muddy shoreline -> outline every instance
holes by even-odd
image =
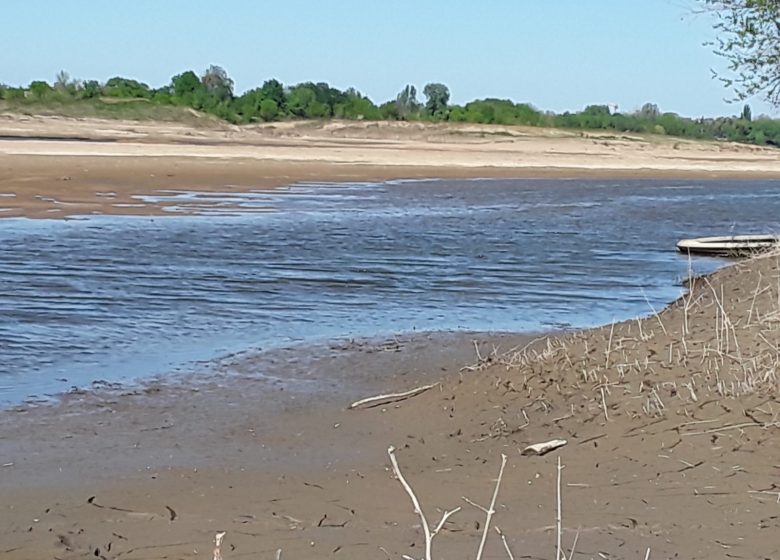
[[[509,457],[495,519],[515,553],[534,559],[554,556],[555,462],[559,453],[564,464],[564,541],[570,546],[577,533],[579,555],[616,558],[655,557],[713,558],[727,552],[736,557],[773,557],[778,554],[777,477],[780,467],[780,414],[776,347],[780,341],[779,260],[774,256],[740,263],[694,282],[692,291],[656,316],[536,340],[518,339],[493,351],[493,340],[480,338],[480,361],[468,340],[444,341],[424,335],[338,351],[322,358],[330,370],[356,377],[341,389],[308,400],[292,389],[278,392],[272,417],[264,415],[259,396],[270,388],[250,370],[200,384],[162,385],[125,395],[99,391],[65,400],[60,406],[7,411],[0,429],[3,557],[197,558],[210,553],[215,532],[227,531],[223,556],[238,558],[282,554],[300,558],[375,558],[412,553],[422,545],[418,522],[405,494],[388,469],[387,447],[394,444],[401,466],[429,513],[464,505],[461,495],[482,503],[490,496],[502,453]],[[437,541],[438,555],[475,548],[484,514],[466,506],[447,525]],[[435,380],[442,384],[412,399],[366,410],[346,410],[353,397],[406,389]],[[561,436],[569,442],[560,451],[543,457],[524,457],[520,452],[526,445]],[[494,534],[488,541],[487,558],[503,558],[503,543]],[[303,373],[317,370],[316,360],[302,364]],[[295,369],[295,362],[280,356],[280,366]]]

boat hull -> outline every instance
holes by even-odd
[[[683,254],[728,257],[739,257],[750,256],[772,250],[780,247],[780,236],[770,235],[742,235],[738,236],[730,236],[708,237],[682,240],[677,243],[677,250]]]

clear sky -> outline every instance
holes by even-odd
[[[169,83],[171,76],[191,68],[200,74],[210,64],[222,65],[234,80],[238,94],[273,77],[288,85],[304,81],[325,81],[341,89],[352,85],[378,103],[392,98],[409,82],[421,90],[428,81],[447,83],[457,104],[483,97],[509,98],[558,112],[582,109],[586,104],[616,102],[622,111],[631,111],[650,100],[665,110],[692,117],[737,114],[742,107],[723,101],[732,96],[712,75],[711,69],[723,70],[726,64],[703,44],[714,37],[709,16],[695,14],[696,0],[221,0],[134,0],[123,2],[95,0],[2,0],[0,20],[0,82],[22,86],[38,78],[51,82],[61,68],[76,78],[105,80],[116,75],[134,78],[156,87]],[[752,99],[753,114],[780,115],[760,99]]]

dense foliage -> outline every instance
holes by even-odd
[[[0,86],[0,97],[11,106],[28,106],[65,107],[90,104],[110,107],[144,103],[153,115],[163,114],[166,107],[180,111],[194,109],[237,124],[296,119],[392,120],[542,126],[575,129],[657,134],[702,139],[716,139],[780,146],[780,121],[762,117],[754,118],[749,106],[744,106],[740,115],[713,119],[692,119],[661,111],[655,104],[647,103],[638,111],[622,113],[605,105],[588,106],[583,111],[558,114],[543,112],[528,104],[493,98],[472,101],[462,106],[451,104],[449,87],[440,83],[428,83],[423,90],[424,101],[418,100],[416,86],[406,85],[394,99],[377,106],[369,98],[352,88],[342,91],[325,83],[308,82],[287,86],[274,79],[267,80],[261,86],[236,95],[233,81],[220,66],[211,66],[200,75],[190,70],[173,76],[169,84],[157,89],[133,79],[114,77],[105,82],[72,80],[64,71],[58,74],[53,84],[36,80],[25,87]]]

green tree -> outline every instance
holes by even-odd
[[[103,88],[104,95],[113,97],[128,98],[151,98],[152,92],[147,84],[135,80],[117,76],[108,80]]]
[[[102,92],[102,88],[99,82],[95,80],[85,80],[81,85],[77,93],[79,98],[83,99],[87,99],[96,98],[100,96]]]
[[[170,88],[173,96],[185,104],[191,104],[192,100],[196,93],[203,88],[200,78],[192,71],[187,71],[183,73],[176,75],[172,78]]]
[[[334,116],[337,105],[342,107],[349,102],[348,96],[343,92],[323,82],[316,83],[307,82],[291,87],[286,96],[287,111],[293,116],[309,118],[325,118]]]
[[[333,108],[333,115],[338,118],[364,120],[377,120],[381,118],[380,111],[369,98],[363,95],[354,88],[348,88],[344,93],[343,100],[337,103]]]
[[[289,91],[287,95],[287,108],[291,115],[298,117],[309,117],[309,106],[317,100],[313,89],[304,84],[293,86]]]
[[[283,83],[275,79],[269,79],[264,82],[261,89],[262,98],[274,101],[279,109],[282,109],[285,105],[285,95]]]
[[[515,117],[517,124],[539,126],[544,124],[544,116],[541,112],[531,105],[526,103],[515,104],[514,111]]]
[[[423,88],[423,93],[427,99],[425,105],[426,113],[430,116],[436,118],[444,118],[446,115],[447,108],[450,97],[450,92],[446,85],[439,83],[429,83]]]
[[[32,97],[36,99],[41,100],[51,95],[53,89],[47,82],[38,80],[31,82],[28,88]]]
[[[330,109],[328,105],[319,101],[315,99],[315,100],[306,107],[305,116],[309,118],[318,119],[322,119],[331,116]]]
[[[608,128],[611,121],[611,114],[608,105],[589,105],[578,115],[581,127],[589,129],[604,129]]]
[[[699,0],[703,5],[705,10],[714,16],[714,27],[719,35],[713,45],[715,53],[725,58],[728,62],[730,75],[719,77],[726,86],[733,89],[737,99],[742,100],[757,94],[763,94],[772,105],[780,106],[780,0]]]
[[[379,106],[380,119],[391,120],[401,120],[401,116],[398,110],[398,106],[397,101],[393,100],[384,103]]]
[[[465,120],[469,122],[489,124],[494,123],[496,118],[496,110],[493,103],[496,100],[478,100],[466,104],[464,108],[465,110]]]
[[[468,122],[468,114],[465,108],[457,105],[450,107],[448,119],[451,122]]]
[[[741,119],[748,122],[752,121],[752,111],[750,105],[747,104],[743,107],[741,115]]]
[[[269,80],[263,84],[263,87],[251,89],[247,91],[241,96],[234,100],[233,105],[242,122],[251,122],[259,118],[265,121],[276,120],[281,112],[281,105],[285,100],[283,87],[281,83],[275,80]]]

